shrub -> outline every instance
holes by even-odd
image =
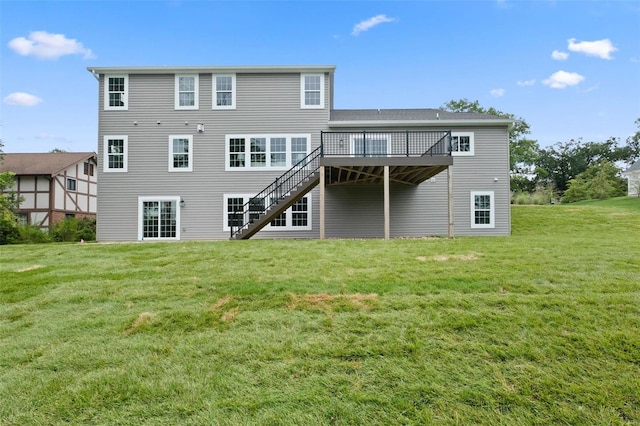
[[[23,225],[18,228],[19,230],[19,238],[15,243],[33,244],[44,243],[48,243],[52,241],[51,238],[47,232],[34,225]]]
[[[59,242],[76,242],[81,240],[90,241],[95,241],[95,227],[96,223],[95,219],[91,219],[85,218],[81,219],[69,218],[57,223],[51,229],[50,234],[54,241]]]
[[[19,229],[14,218],[10,215],[5,215],[0,212],[0,245],[10,244],[14,243],[19,242],[20,236]]]

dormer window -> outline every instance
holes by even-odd
[[[104,110],[128,110],[128,78],[127,74],[122,76],[105,76],[104,97]]]

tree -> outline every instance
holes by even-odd
[[[19,233],[17,223],[17,217],[15,213],[18,207],[20,200],[13,188],[15,174],[9,171],[0,173],[0,245],[14,242],[19,239]],[[0,162],[2,162],[4,157],[2,141],[0,139]]]
[[[580,139],[574,140],[564,143],[560,142],[545,149],[540,149],[536,170],[537,180],[552,185],[561,193],[567,190],[569,182],[585,171],[591,166],[606,160],[612,163],[624,163],[631,164],[640,153],[639,147],[628,140],[626,144],[621,145],[619,138],[612,137],[603,142],[584,142]]]
[[[619,176],[619,170],[611,161],[603,160],[590,166],[575,178],[570,180],[567,188],[562,199],[563,202],[573,202],[588,199],[603,199],[620,196],[626,194],[626,181]]]
[[[50,153],[66,153],[69,152],[63,149],[57,148],[55,148],[51,150]]]
[[[510,169],[512,177],[511,182],[512,190],[527,191],[535,187],[535,182],[528,177],[533,174],[540,149],[536,140],[529,139],[525,137],[531,133],[530,126],[523,118],[517,117],[513,114],[507,113],[497,110],[493,107],[485,108],[480,105],[478,99],[472,102],[466,99],[452,100],[440,107],[444,110],[454,112],[470,112],[493,115],[502,118],[513,120],[514,124],[509,128],[510,165]]]

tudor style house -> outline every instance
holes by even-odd
[[[46,229],[55,223],[70,217],[85,218],[95,218],[97,208],[97,155],[93,152],[82,152],[78,153],[5,153],[0,164],[0,172],[10,171],[16,174],[13,189],[22,200],[19,205],[18,216],[21,223],[33,225]]]
[[[98,241],[169,240],[272,238],[367,238],[417,237],[439,235],[510,235],[509,145],[508,130],[512,121],[489,115],[470,113],[453,113],[435,109],[361,110],[337,110],[333,108],[335,66],[225,66],[219,67],[88,67],[99,83],[98,173],[100,181],[98,205],[97,237]]]

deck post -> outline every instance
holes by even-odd
[[[389,187],[389,167],[387,164],[384,168],[384,239],[387,240],[390,238],[390,221],[389,214],[390,216]]]
[[[453,186],[453,178],[452,165],[447,166],[448,193],[448,238],[453,238],[454,234],[454,209]]]
[[[320,239],[323,240],[325,239],[325,169],[324,165],[319,167],[320,179],[320,212]]]

